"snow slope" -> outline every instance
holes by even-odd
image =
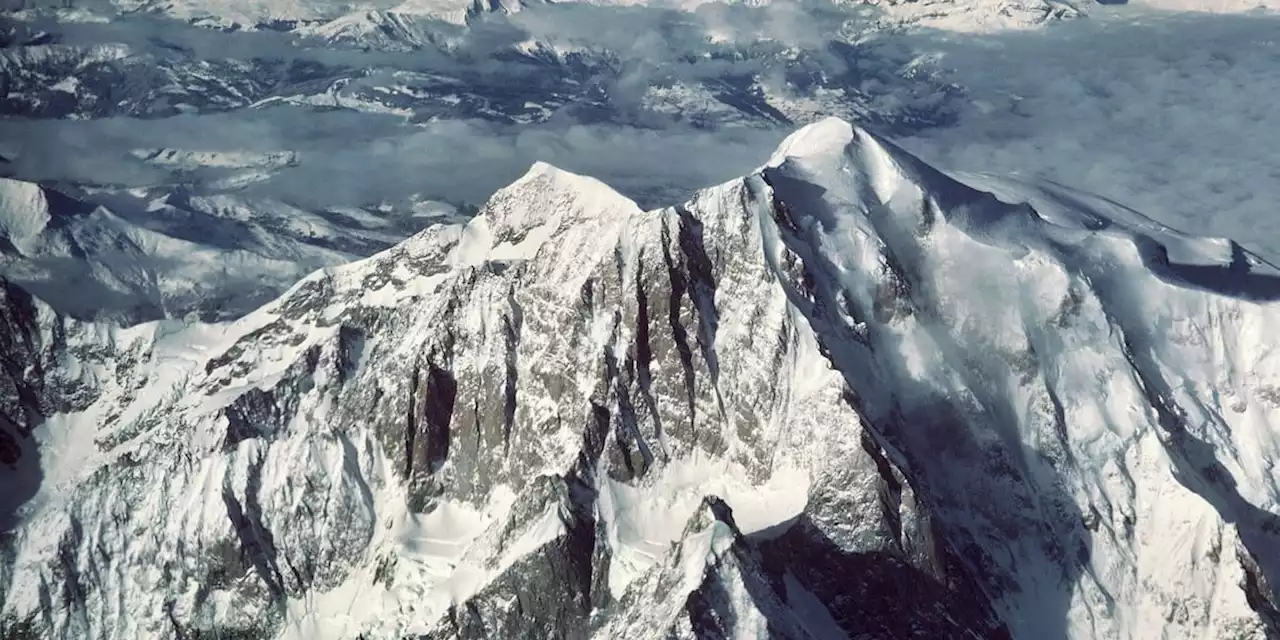
[[[1277,431],[1280,366],[1268,328],[1280,320],[1280,283],[1273,269],[1229,241],[1187,237],[1083,195],[992,179],[990,194],[955,181],[877,136],[835,119],[795,132],[758,172],[702,191],[683,205],[647,212],[598,181],[541,164],[493,197],[467,226],[433,226],[379,255],[312,274],[273,302],[232,324],[112,328],[65,320],[15,287],[7,287],[0,340],[23,347],[3,370],[5,474],[43,474],[3,543],[0,592],[6,624],[48,637],[184,637],[197,632],[252,637],[762,637],[1263,638],[1277,632]]]

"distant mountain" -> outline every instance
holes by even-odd
[[[199,196],[177,189],[160,194],[102,193],[77,197],[32,183],[0,178],[0,276],[34,293],[62,313],[78,318],[133,323],[167,317],[192,316],[210,321],[237,317],[276,297],[303,276],[317,268],[344,263],[385,249],[424,225],[449,218],[454,213],[447,208],[425,218],[385,216],[358,209],[312,213],[277,202],[224,195]],[[173,161],[175,153],[152,152]]]
[[[369,259],[313,273],[276,300],[230,324],[181,326],[167,321],[120,329],[67,319],[11,283],[0,306],[0,467],[13,526],[1,539],[0,595],[6,627],[44,637],[461,638],[500,637],[1059,638],[1265,638],[1280,631],[1280,490],[1271,467],[1278,443],[1280,364],[1270,328],[1280,321],[1280,273],[1228,240],[1190,238],[1085,195],[984,177],[997,196],[954,180],[876,136],[836,119],[798,130],[758,172],[700,192],[686,204],[647,212],[601,183],[541,164],[498,194],[465,226],[436,225]],[[10,223],[12,238],[28,238],[39,215]]]
[[[824,36],[799,47],[758,24],[772,19],[764,3],[709,4],[698,0],[673,5],[624,2],[485,2],[454,0],[358,5],[317,2],[228,3],[217,1],[152,3],[121,2],[89,5],[84,14],[35,9],[0,20],[10,33],[0,56],[0,115],[42,118],[162,118],[179,114],[216,113],[290,105],[403,116],[415,122],[469,118],[506,124],[542,123],[560,119],[640,125],[670,118],[702,127],[792,125],[829,113],[899,132],[948,122],[956,115],[953,100],[962,92],[909,52],[883,46],[865,34],[917,24],[912,12],[923,9],[928,16],[993,14],[991,20],[1038,22],[1054,12],[1040,0],[1013,11],[1003,2],[853,5],[816,4]],[[538,25],[571,19],[576,25],[580,11],[596,11],[613,23],[629,13],[671,32],[664,35],[690,50],[640,58],[623,42],[596,41],[578,27],[561,32]],[[711,27],[722,20],[743,35],[722,41]],[[691,12],[704,4],[725,15],[721,18],[695,17]]]

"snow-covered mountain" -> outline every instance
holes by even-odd
[[[435,225],[375,257],[315,273],[266,306],[231,324],[185,326],[168,321],[121,329],[67,319],[13,284],[5,284],[0,327],[0,477],[6,485],[0,591],[5,631],[45,637],[324,637],[1261,638],[1277,633],[1280,525],[1276,477],[1280,368],[1270,327],[1280,320],[1280,274],[1230,241],[1187,237],[1094,197],[975,175],[987,192],[957,182],[869,132],[827,119],[793,134],[759,172],[700,192],[686,204],[647,212],[601,183],[542,164],[499,193],[467,225]]]
[[[236,318],[271,300],[314,269],[345,263],[384,250],[423,226],[455,215],[451,209],[425,210],[420,217],[404,211],[400,216],[357,209],[310,212],[278,202],[227,195],[201,195],[180,187],[152,192],[102,192],[72,195],[30,182],[0,178],[0,276],[38,296],[59,312],[81,319],[108,320],[128,324],[156,319],[191,316],[207,320]],[[153,161],[179,162],[187,155],[168,150],[144,154]],[[216,163],[200,156],[202,171]],[[233,173],[221,178],[229,181],[241,174]]]
[[[216,28],[290,30],[297,28],[309,30],[319,27],[321,32],[351,29],[375,39],[402,29],[403,21],[427,20],[460,27],[488,15],[511,15],[531,6],[550,4],[544,0],[369,0],[337,2],[330,0],[283,0],[240,2],[225,0],[172,1],[144,0],[83,0],[75,5],[103,12],[136,13],[159,13],[188,22]],[[1029,27],[1050,19],[1077,16],[1094,1],[1075,3],[1062,0],[947,0],[927,2],[918,7],[899,0],[842,1],[851,7],[863,4],[877,7],[891,20],[899,24],[916,24],[969,31]],[[655,5],[691,13],[717,0],[679,0],[659,3],[642,0],[563,0],[559,3],[611,7],[629,7]],[[19,9],[72,6],[66,3],[47,0],[15,0]],[[772,0],[730,0],[721,4],[770,5]],[[1176,0],[1193,7],[1211,4],[1203,0]]]

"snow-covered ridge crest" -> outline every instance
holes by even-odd
[[[1095,236],[1130,241],[1141,263],[1163,277],[1191,286],[1209,286],[1220,293],[1268,299],[1280,296],[1280,270],[1226,238],[1195,237],[1167,227],[1109,200],[1053,184],[1036,186],[991,176],[968,176],[968,183],[952,178],[874,134],[836,118],[828,118],[800,129],[786,138],[760,172],[767,178],[771,173],[785,180],[798,179],[844,197],[851,193],[864,203],[887,205],[899,192],[919,191],[930,216],[942,217],[952,226],[985,241],[1022,245],[1032,243],[1068,245],[1095,241]],[[895,208],[880,206],[882,213]]]
[[[849,145],[866,133],[843,120],[832,116],[799,129],[784,139],[765,166],[770,167],[779,166],[788,159],[818,156],[830,157],[837,154],[843,154]]]
[[[391,248],[374,256],[314,273],[283,294],[280,299],[266,307],[267,311],[290,306],[290,300],[309,295],[321,283],[334,297],[355,296],[365,304],[393,305],[407,296],[425,295],[451,279],[484,265],[532,260],[552,239],[552,252],[557,256],[572,246],[577,256],[556,269],[562,275],[578,266],[589,270],[613,250],[629,218],[643,213],[638,204],[594,178],[575,174],[539,161],[511,185],[497,191],[476,216],[464,224],[431,226]],[[386,284],[371,290],[367,283],[375,279]],[[389,281],[384,277],[371,278],[372,274],[392,274]],[[331,305],[328,312],[335,312],[337,307]]]
[[[602,222],[606,226],[642,211],[635,203],[598,180],[559,169],[547,163],[537,162],[522,177],[493,196],[479,216],[467,225],[462,241],[453,257],[456,264],[473,265],[485,260],[528,259],[551,237],[562,233],[585,230]],[[609,244],[613,238],[607,235],[599,238],[582,238],[594,244]]]
[[[1075,193],[994,179],[956,181],[864,129],[830,119],[796,133],[757,173],[704,190],[682,205],[647,212],[597,181],[541,164],[498,194],[465,226],[434,226],[373,258],[318,272],[241,322],[134,341],[128,351],[79,324],[69,350],[50,310],[14,303],[0,324],[0,337],[59,367],[57,376],[5,361],[3,407],[52,456],[69,433],[96,449],[73,481],[51,486],[4,544],[1,615],[51,637],[235,634],[257,637],[854,637],[1131,638],[1264,637],[1279,626],[1280,491],[1271,468],[1280,451],[1280,360],[1270,328],[1280,324],[1267,266],[1228,242],[1190,238]]]

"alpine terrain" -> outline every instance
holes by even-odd
[[[872,133],[830,118],[794,132],[760,170],[699,192],[682,205],[646,211],[598,181],[539,163],[464,224],[437,224],[371,257],[312,273],[273,301],[232,322],[203,324],[164,319],[123,328],[65,316],[14,282],[4,283],[0,309],[0,638],[1262,638],[1280,635],[1280,489],[1274,468],[1280,449],[1280,272],[1229,240],[1187,237],[1097,196],[983,175],[946,176]],[[44,247],[42,221],[6,234]]]
[[[82,198],[67,194],[71,186],[55,187],[0,177],[0,276],[41,297],[58,311],[79,319],[108,320],[123,324],[187,316],[208,320],[236,318],[271,300],[314,269],[345,263],[386,249],[404,237],[402,229],[429,220],[448,220],[457,214],[447,205],[433,203],[409,212],[371,211],[358,208],[310,212],[280,202],[225,194],[199,194],[183,188],[120,192],[103,189]]]

